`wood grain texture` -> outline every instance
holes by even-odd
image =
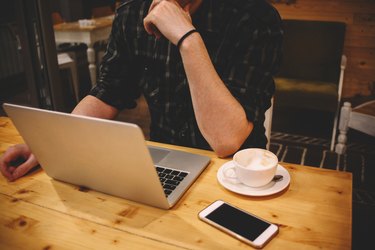
[[[41,170],[33,173],[15,182],[8,182],[0,175],[0,249],[115,249],[119,248],[134,249],[250,249],[246,245],[201,221],[197,217],[198,212],[217,199],[221,199],[279,225],[280,233],[263,249],[351,249],[352,207],[352,173],[281,163],[291,174],[291,182],[288,188],[281,193],[265,197],[251,197],[239,195],[226,190],[217,182],[216,175],[219,168],[230,159],[218,159],[213,152],[157,143],[147,142],[152,145],[162,146],[205,155],[211,157],[211,163],[178,203],[171,210],[162,210],[90,190],[80,188],[76,186],[53,180]],[[0,127],[1,141],[6,140],[8,146],[21,140],[8,118],[0,118],[1,123],[7,125]]]
[[[342,95],[346,98],[353,97],[357,95],[364,96],[374,95],[375,83],[375,66],[374,62],[375,54],[375,2],[372,0],[348,0],[344,1],[338,0],[297,0],[294,4],[277,3],[273,3],[280,13],[283,19],[319,20],[324,21],[340,21],[346,23],[346,37],[344,43],[344,52],[347,56],[348,60],[344,81]]]

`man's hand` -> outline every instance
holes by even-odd
[[[190,30],[194,29],[191,18],[189,13],[190,5],[191,4],[187,4],[182,8],[180,4],[174,0],[154,0],[150,7],[148,15],[144,18],[144,24],[145,30],[151,35],[155,35],[158,39],[162,35],[168,39],[171,42],[176,45],[180,38]]]
[[[13,181],[23,176],[30,171],[30,170],[38,165],[38,162],[35,157],[31,152],[28,146],[24,144],[17,144],[17,145],[9,147],[5,153],[4,153],[0,159],[0,171],[9,181]],[[16,161],[20,159],[24,159],[26,161],[18,166],[15,165],[18,165],[13,163]]]

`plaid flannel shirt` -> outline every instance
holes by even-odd
[[[148,104],[151,116],[150,139],[156,141],[173,144],[206,149],[210,149],[209,145],[200,132],[195,117],[188,84],[183,65],[178,49],[165,38],[157,39],[147,34],[143,25],[143,19],[147,15],[151,0],[130,0],[123,4],[117,9],[107,49],[100,68],[100,74],[96,86],[91,90],[90,94],[119,109],[135,107],[135,100],[143,93]],[[202,6],[192,16],[194,25],[201,35],[206,46],[215,69],[228,89],[245,110],[248,120],[254,123],[254,129],[242,147],[265,147],[267,142],[264,125],[264,113],[270,106],[275,87],[273,77],[279,68],[281,56],[282,34],[281,20],[277,11],[264,0],[203,0]]]

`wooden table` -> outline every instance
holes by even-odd
[[[79,22],[75,22],[61,23],[54,26],[55,40],[57,44],[62,43],[85,43],[88,47],[87,54],[89,65],[90,76],[92,84],[96,84],[96,74],[97,74],[95,58],[96,58],[95,52],[93,47],[96,42],[100,41],[104,41],[108,39],[111,29],[113,18],[112,16],[92,19],[96,24],[89,26],[80,26]]]
[[[229,159],[218,159],[213,152],[148,142],[152,145],[160,145],[210,156],[213,161],[178,203],[170,210],[162,210],[90,190],[81,190],[76,186],[52,180],[41,169],[15,182],[7,182],[4,177],[0,176],[0,249],[153,249],[250,249],[252,248],[197,219],[198,212],[215,200],[221,199],[255,214],[280,226],[280,233],[264,249],[351,249],[352,227],[352,177],[351,173],[281,163],[291,174],[291,183],[286,191],[267,197],[249,197],[235,194],[225,189],[217,182],[216,175],[218,168]],[[0,155],[9,146],[23,141],[8,118],[0,117]]]

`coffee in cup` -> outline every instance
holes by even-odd
[[[233,157],[234,166],[227,168],[224,172],[224,176],[232,182],[241,183],[251,187],[260,187],[265,185],[272,181],[276,173],[278,163],[278,159],[276,155],[269,151],[264,149],[258,148],[249,148],[238,151]],[[235,176],[229,174],[229,170],[230,171],[234,172]]]

